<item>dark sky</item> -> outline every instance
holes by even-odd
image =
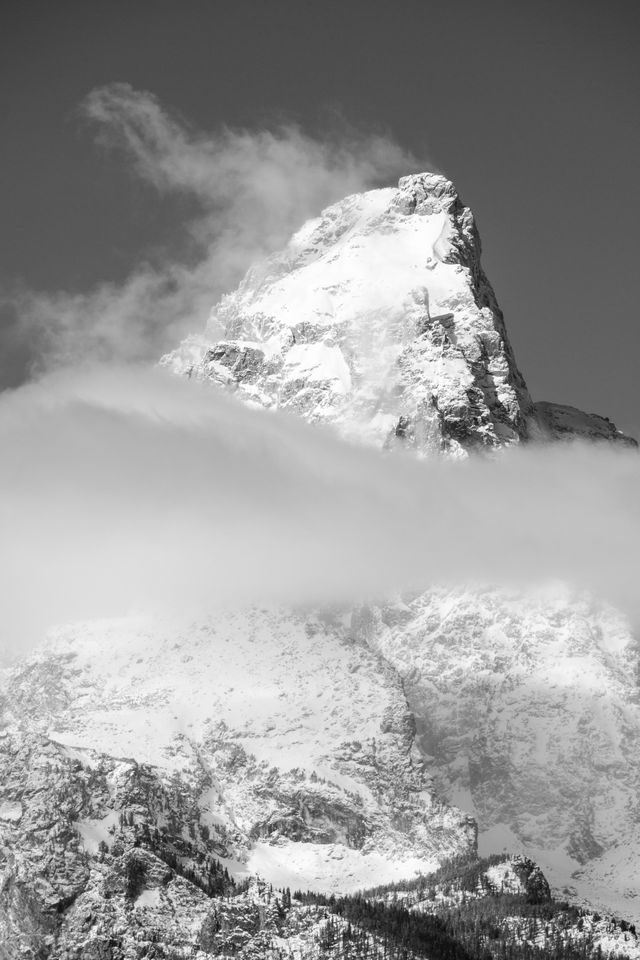
[[[349,120],[386,129],[405,147],[434,161],[453,181],[476,214],[483,241],[485,267],[501,302],[518,361],[535,398],[566,402],[613,417],[619,425],[640,434],[638,298],[636,287],[640,214],[639,34],[640,6],[637,2],[574,0],[339,0],[10,0],[4,4],[0,45],[0,106],[2,125],[0,196],[0,283],[20,281],[38,289],[85,290],[100,280],[123,278],[145,248],[170,234],[176,211],[136,185],[122,164],[100,151],[78,116],[78,105],[91,89],[118,80],[150,92],[204,130],[221,125],[258,127],[284,119],[297,121],[313,132],[327,111],[340,110]],[[18,361],[4,381],[19,380]]]

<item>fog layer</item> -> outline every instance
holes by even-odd
[[[213,387],[172,377],[161,370],[109,367],[52,373],[38,382],[0,395],[0,438],[4,465],[0,477],[0,568],[4,597],[0,610],[0,635],[5,652],[28,648],[52,623],[140,610],[209,607],[221,602],[344,602],[389,590],[471,578],[502,583],[560,578],[616,601],[634,617],[638,612],[637,572],[640,567],[640,456],[608,446],[559,445],[507,451],[494,458],[425,463],[347,445],[333,435],[282,414],[251,410]]]

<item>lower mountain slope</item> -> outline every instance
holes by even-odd
[[[445,857],[475,850],[475,823],[459,811],[440,802],[432,791],[429,773],[415,745],[415,725],[397,675],[376,652],[355,638],[339,617],[256,609],[191,623],[131,620],[83,624],[57,632],[31,659],[7,672],[3,685],[0,743],[0,834],[2,846],[0,929],[5,957],[75,957],[71,947],[97,951],[99,942],[122,936],[136,941],[139,914],[116,911],[110,889],[121,890],[138,845],[146,848],[140,871],[161,881],[164,943],[180,942],[182,927],[199,925],[210,895],[225,882],[257,874],[273,884],[342,892],[432,869]],[[151,907],[155,893],[137,904]]]
[[[636,917],[635,832],[637,697],[628,662],[637,654],[622,618],[562,589],[530,598],[476,588],[467,593],[442,589],[347,614],[258,609],[223,613],[191,622],[142,618],[81,624],[56,631],[30,659],[6,672],[2,689],[0,820],[2,867],[0,886],[0,957],[63,960],[202,956],[393,957],[390,938],[344,903],[336,918],[327,898],[385,882],[403,908],[426,910],[457,937],[456,956],[483,956],[523,931],[543,956],[597,957],[597,947],[639,957],[623,925],[566,910],[525,917],[519,902],[489,903],[481,918],[450,879],[417,879],[453,856],[453,864],[475,863],[476,827],[469,811],[479,820],[481,850],[518,849],[536,857],[559,895],[627,919]],[[512,896],[512,876],[491,867],[487,890]],[[287,909],[269,887],[317,891]],[[471,934],[478,926],[495,934],[483,953]],[[405,902],[400,894],[413,885],[425,896]],[[565,953],[545,953],[543,932],[555,945]],[[394,929],[409,921],[394,915],[382,919]],[[626,849],[628,876],[619,862]]]
[[[359,615],[359,633],[398,670],[417,723],[417,740],[442,796],[477,818],[481,851],[520,850],[535,858],[558,891],[637,922],[640,912],[640,884],[636,869],[640,835],[640,765],[637,746],[640,735],[640,646],[625,618],[607,605],[558,585],[537,592],[480,587],[437,589],[384,606],[363,608]]]

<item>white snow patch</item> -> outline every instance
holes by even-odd
[[[247,866],[247,871],[263,877],[277,887],[288,886],[292,889],[309,889],[321,892],[349,892],[411,877],[419,873],[428,873],[438,868],[436,861],[411,858],[394,860],[381,854],[373,853],[365,854],[339,844],[315,844],[311,843],[295,844],[285,840],[275,845],[258,842],[251,851]]]
[[[118,826],[118,815],[117,811],[110,811],[103,819],[87,819],[79,821],[75,823],[75,828],[80,835],[83,845],[87,851],[92,854],[98,853],[100,843],[103,842],[109,847],[114,837],[109,833],[109,828]]]
[[[23,814],[22,804],[18,801],[5,801],[0,804],[0,820],[11,822],[16,822],[20,820]]]
[[[295,344],[289,351],[286,357],[284,372],[285,380],[291,380],[303,377],[311,382],[334,381],[341,392],[347,393],[351,388],[351,377],[349,369],[341,350],[338,346],[322,342],[316,343]]]
[[[135,900],[134,905],[137,908],[155,908],[159,906],[161,901],[160,891],[157,887],[152,889],[146,889],[141,892]]]

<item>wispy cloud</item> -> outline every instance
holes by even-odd
[[[36,367],[44,368],[85,360],[155,360],[187,333],[201,331],[214,302],[237,283],[249,265],[284,245],[293,231],[328,204],[352,192],[387,183],[416,167],[416,160],[386,136],[357,130],[343,123],[324,139],[314,138],[295,125],[282,125],[270,130],[242,130],[223,128],[207,133],[195,131],[184,121],[168,114],[152,94],[138,91],[121,82],[92,91],[82,106],[82,115],[89,121],[102,148],[113,150],[143,181],[154,186],[161,195],[178,194],[189,197],[197,211],[183,225],[184,257],[161,256],[133,265],[128,279],[120,284],[104,282],[88,293],[11,290],[0,295],[0,304],[12,310],[12,351],[29,355]]]
[[[613,600],[634,616],[639,613],[637,571],[640,567],[640,457],[605,446],[562,445],[506,452],[498,459],[424,463],[347,445],[323,430],[281,414],[251,410],[214,388],[175,378],[158,370],[110,367],[77,373],[63,371],[0,397],[0,443],[4,456],[0,479],[0,575],[3,585],[0,632],[5,651],[28,647],[53,622],[120,614],[136,609],[197,608],[219,603],[348,601],[401,587],[422,588],[435,581],[521,583],[557,577]]]

